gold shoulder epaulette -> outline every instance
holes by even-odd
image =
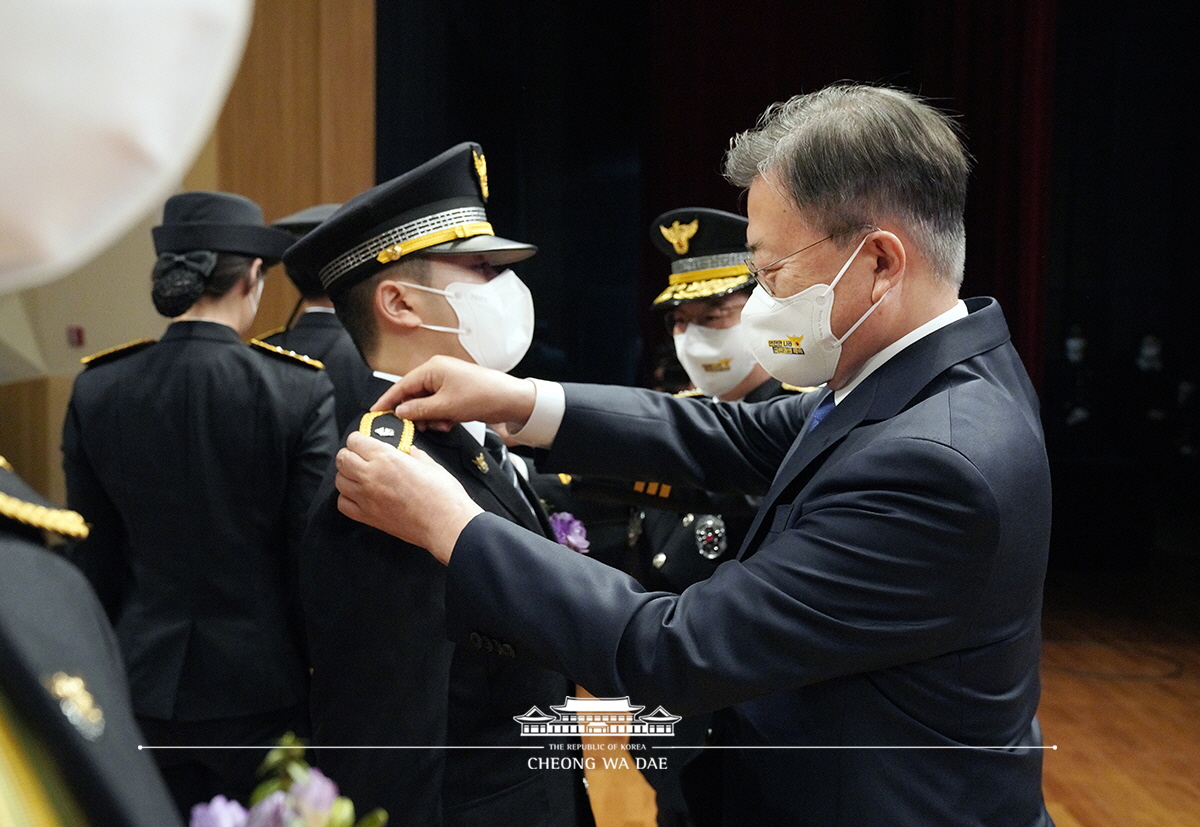
[[[139,351],[157,341],[153,339],[140,339],[110,348],[82,358],[80,363],[90,367],[109,361],[119,356],[128,355]]]
[[[400,418],[390,411],[373,411],[364,414],[360,421],[358,429],[359,433],[369,436],[393,446],[405,453],[410,453],[415,433],[414,423],[410,420]]]
[[[702,391],[698,389],[690,389],[688,390],[680,391],[672,395],[676,398],[690,398],[704,395]]]
[[[781,383],[782,390],[797,393],[807,393],[820,390],[820,387],[816,386],[798,386],[785,383]]]
[[[250,342],[251,346],[259,348],[269,353],[302,363],[315,369],[323,369],[325,365],[321,361],[265,342],[257,338],[252,338]]]
[[[285,325],[261,333],[252,338],[256,340],[265,340],[270,337],[284,332],[288,330],[287,326]]]

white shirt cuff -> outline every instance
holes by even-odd
[[[555,439],[565,412],[565,394],[561,384],[530,377],[526,379],[534,384],[536,393],[534,408],[526,424],[519,430],[509,430],[510,436],[520,444],[537,448],[549,448]]]

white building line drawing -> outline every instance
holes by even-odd
[[[628,696],[617,698],[583,698],[568,696],[563,705],[550,707],[557,715],[549,715],[535,706],[521,716],[513,716],[513,720],[520,724],[522,736],[586,735],[597,736],[631,735],[638,736],[670,736],[674,734],[674,726],[681,718],[670,713],[660,706],[648,714],[638,716],[646,707],[631,704]]]

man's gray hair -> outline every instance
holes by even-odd
[[[901,223],[941,279],[958,287],[961,283],[965,257],[964,211],[970,160],[960,140],[957,125],[948,116],[908,92],[882,87],[840,84],[769,106],[755,128],[734,136],[725,160],[725,177],[736,186],[747,188],[757,176],[765,176],[782,187],[817,230],[847,244],[858,230],[886,218]]]

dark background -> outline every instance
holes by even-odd
[[[1193,105],[1183,91],[1193,82],[1190,33],[1167,4],[1140,4],[1135,13],[1103,14],[1092,4],[1030,0],[862,0],[854,3],[694,2],[663,0],[641,4],[570,4],[548,0],[378,0],[377,176],[386,181],[464,139],[480,142],[487,154],[491,195],[488,213],[499,234],[536,243],[541,252],[518,269],[534,293],[539,321],[534,348],[515,373],[570,380],[643,385],[665,334],[650,302],[666,283],[669,265],[648,243],[651,220],[666,209],[696,205],[745,212],[740,194],[720,177],[729,137],[752,126],[768,104],[840,80],[882,83],[915,91],[959,118],[975,162],[968,199],[966,296],[993,295],[1004,307],[1016,345],[1041,395],[1056,488],[1053,570],[1096,574],[1110,583],[1152,578],[1198,586],[1196,431],[1197,305],[1200,283],[1183,261],[1197,235],[1187,198],[1195,191]],[[1161,369],[1138,369],[1139,347],[1148,334],[1162,342]],[[1064,342],[1073,331],[1088,342],[1082,364],[1066,360]]]

